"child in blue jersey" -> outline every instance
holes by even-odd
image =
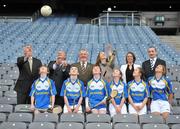
[[[93,66],[93,79],[92,79],[88,82],[86,94],[86,112],[91,112],[95,114],[106,114],[106,99],[108,95],[108,93],[106,87],[106,83],[101,77],[101,71],[100,67],[96,65],[97,66]],[[101,102],[102,103],[98,106],[96,106],[96,105]]]
[[[158,65],[155,69],[155,76],[149,78],[149,82],[150,88],[149,86],[150,92],[150,96],[152,100],[150,108],[151,108],[151,111],[153,114],[162,115],[165,120],[168,116],[170,112],[170,104],[171,104],[173,99],[173,95],[172,84],[170,80],[169,80],[164,76],[166,72],[165,66],[161,65]]]
[[[148,86],[147,83],[142,80],[143,73],[142,68],[139,68],[139,67],[135,69],[133,73],[134,80],[130,81],[128,84],[128,93],[129,109],[129,113],[132,114],[140,115],[147,114],[147,109],[146,104],[148,100],[149,94]]]
[[[119,113],[122,114],[127,114],[127,108],[125,102],[126,98],[128,98],[127,87],[127,86],[122,80],[122,72],[118,69],[114,69],[113,72],[113,81],[111,81],[108,85],[108,90],[109,96],[113,90],[117,90],[118,91],[118,95],[114,98],[111,99],[111,102],[109,106],[109,109],[111,117],[112,117],[117,114]]]
[[[32,86],[30,94],[31,98],[31,110],[33,110],[35,114],[42,112],[46,112],[49,108],[53,109],[54,107],[55,98],[56,92],[55,84],[54,84],[53,80],[49,79],[47,76],[48,72],[48,68],[45,66],[41,66],[40,69],[39,74],[40,72],[40,78],[39,78],[36,80],[34,82]]]
[[[70,79],[69,77],[68,79],[64,81],[61,91],[60,96],[63,96],[64,98],[65,105],[63,111],[65,113],[82,113],[82,109],[81,105],[83,98],[84,96],[85,98],[85,90],[84,85],[82,81],[77,78],[79,77],[77,77],[79,73],[78,72],[78,68],[76,67],[71,67],[69,75],[70,75]]]

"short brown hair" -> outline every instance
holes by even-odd
[[[101,73],[102,71],[102,70],[100,66],[100,65],[95,64],[94,63],[93,68],[95,67],[99,67]]]
[[[49,73],[49,68],[44,64],[40,66],[39,69],[39,73],[40,71],[40,70],[42,67],[47,68],[47,72]]]

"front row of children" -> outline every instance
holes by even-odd
[[[106,81],[101,78],[101,70],[99,66],[93,66],[93,78],[88,82],[86,90],[82,81],[78,79],[78,69],[75,67],[71,67],[69,75],[71,77],[64,81],[60,95],[60,96],[64,96],[65,105],[63,109],[63,113],[82,113],[82,102],[84,97],[86,102],[85,108],[86,112],[91,112],[97,114],[103,114],[107,113],[107,103],[106,99],[111,93],[114,90],[118,91],[117,96],[111,99],[109,103],[109,112],[111,116],[113,116],[118,113],[123,114],[127,114],[127,113],[140,115],[147,114],[147,102],[151,99],[150,109],[152,114],[162,115],[165,120],[170,112],[170,105],[172,101],[173,97],[172,85],[170,81],[164,76],[166,70],[163,65],[158,65],[155,70],[155,76],[150,78],[147,83],[142,79],[143,73],[142,68],[136,68],[133,73],[134,80],[130,82],[126,85],[122,79],[122,72],[118,69],[114,69],[113,74],[113,79],[110,83],[106,83]],[[48,69],[45,65],[40,68],[40,78],[33,83],[30,95],[31,97],[31,109],[35,111],[35,113],[44,112],[48,109],[54,109],[54,104],[56,92],[55,86],[53,81],[47,77]],[[97,107],[96,105],[101,102]],[[128,104],[126,103],[128,99]]]

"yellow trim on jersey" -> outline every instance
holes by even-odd
[[[81,84],[79,79],[77,79],[77,82],[80,87],[80,92],[79,90],[80,93],[81,98],[82,96],[82,89],[81,91],[82,84]],[[65,84],[65,86],[69,85],[71,83],[69,77],[68,80]],[[65,93],[67,93],[66,89],[65,87],[64,93],[65,97],[67,94]]]
[[[147,97],[148,97],[148,94],[147,83],[142,80],[142,84],[144,85]]]
[[[87,86],[86,95],[88,93],[89,87],[93,80],[92,78],[88,83]]]
[[[141,81],[141,82],[144,86],[146,90],[147,95],[148,95],[148,91],[146,86],[148,85],[142,80]],[[134,84],[134,80],[129,84],[128,91],[128,95],[130,92],[130,87]]]
[[[106,85],[106,83],[102,78],[101,80],[104,86],[106,94],[105,98],[109,97],[108,96],[108,93]]]
[[[170,92],[170,88],[166,79],[164,77],[160,79],[165,83],[165,85],[168,89]],[[153,77],[149,82],[150,86],[152,84],[150,83],[154,80],[156,80],[157,81],[155,77]],[[168,99],[169,94],[166,89],[165,92],[167,99]],[[152,97],[152,95],[155,91],[158,92],[156,90],[153,90],[151,94]],[[161,89],[159,93],[162,93],[162,91]]]
[[[128,91],[128,96],[130,93],[130,89],[131,91],[130,87],[133,85],[134,81],[133,80],[130,84],[129,82]]]
[[[50,87],[51,96],[53,93],[52,92],[52,86],[51,82],[49,78],[46,78],[45,81],[47,80],[48,83]],[[36,86],[40,81],[40,79],[36,80],[36,81],[34,85],[35,87],[35,91],[33,92],[33,96],[35,94],[36,90]],[[50,98],[50,103],[52,103],[52,96]],[[47,92],[46,93],[47,95]],[[45,93],[44,92],[44,94],[45,94]],[[36,103],[36,102],[35,101],[35,103]]]

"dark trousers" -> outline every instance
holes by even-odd
[[[30,98],[29,93],[23,93],[17,92],[17,104],[30,104],[31,100],[30,102]]]
[[[60,96],[59,95],[59,94],[55,96],[55,105],[60,105],[62,108],[63,110],[64,104],[64,97]]]

